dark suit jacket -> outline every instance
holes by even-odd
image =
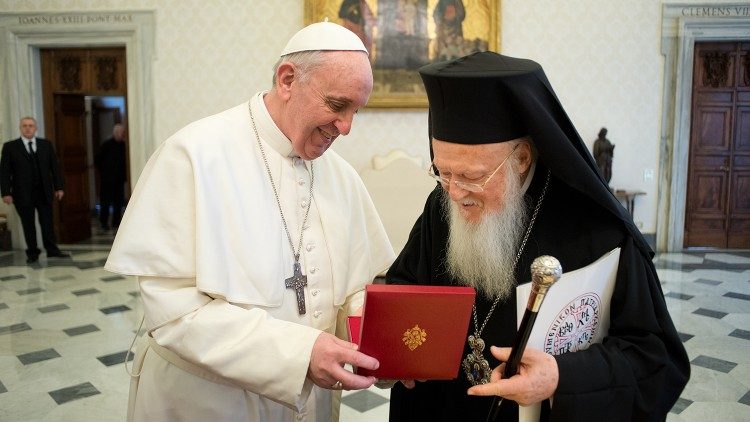
[[[100,147],[98,152],[95,157],[95,165],[100,175],[101,183],[112,187],[113,188],[119,187],[121,189],[126,180],[126,149],[125,142],[118,142],[112,137],[103,142]]]
[[[5,142],[2,149],[2,156],[0,160],[0,189],[3,196],[12,195],[14,204],[21,205],[33,205],[33,166],[32,159],[21,138],[17,139]],[[42,185],[48,202],[52,203],[54,191],[63,189],[63,179],[52,143],[47,139],[36,137],[36,153],[38,157],[41,174]]]

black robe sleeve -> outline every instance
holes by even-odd
[[[559,384],[554,397],[550,420],[576,420],[639,421],[662,420],[678,398],[689,377],[690,368],[688,358],[670,318],[653,264],[634,245],[632,238],[628,237],[622,247],[615,288],[612,298],[609,333],[601,344],[594,344],[586,350],[556,356],[559,370]]]

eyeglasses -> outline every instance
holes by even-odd
[[[453,180],[454,184],[461,189],[476,193],[483,192],[485,186],[489,181],[498,171],[512,155],[520,144],[521,143],[517,143],[506,157],[500,164],[487,178],[482,184],[470,183],[457,180]],[[445,185],[449,185],[452,179],[435,174],[435,167],[433,163],[428,170],[428,176]]]

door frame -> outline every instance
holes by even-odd
[[[717,4],[667,4],[663,5],[662,22],[662,39],[661,50],[665,58],[664,69],[660,142],[657,217],[656,248],[658,252],[678,252],[683,250],[688,174],[687,164],[689,155],[694,48],[696,41],[750,41],[750,20],[738,16],[716,17],[691,16],[687,9],[716,8]],[[729,10],[734,4],[721,4]],[[746,8],[747,4],[736,4],[740,8]]]
[[[63,13],[51,12],[29,13],[0,13],[0,60],[3,64],[5,75],[1,91],[8,93],[1,98],[3,111],[1,125],[3,139],[18,138],[18,120],[25,115],[34,115],[38,122],[38,136],[45,136],[39,48],[91,47],[124,46],[126,51],[127,102],[130,108],[128,126],[130,138],[139,140],[129,146],[129,156],[131,183],[135,183],[150,154],[155,150],[152,67],[155,59],[155,11],[108,11]],[[24,244],[19,218],[11,222],[13,241],[16,248]]]

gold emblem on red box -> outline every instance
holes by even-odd
[[[412,351],[421,345],[426,341],[427,335],[426,331],[420,328],[417,323],[413,328],[408,329],[404,332],[402,340],[408,348]]]

